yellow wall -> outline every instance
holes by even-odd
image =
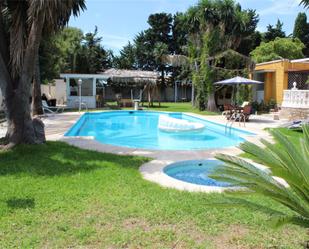
[[[276,85],[274,84],[275,74],[273,73],[265,73],[264,91],[264,100],[267,102],[274,97],[275,93],[276,95],[273,85]]]
[[[274,63],[258,64],[255,68],[255,72],[262,71],[274,71],[265,73],[265,80],[264,97],[265,101],[270,101],[268,100],[273,99],[279,104],[281,104],[283,99],[283,91],[288,88],[288,71],[309,71],[309,63],[292,63],[288,60],[281,60],[283,61],[272,62]]]

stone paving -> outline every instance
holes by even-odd
[[[174,179],[164,174],[163,169],[166,165],[177,161],[194,160],[213,158],[218,153],[223,153],[232,155],[236,155],[241,152],[237,147],[233,147],[218,149],[187,151],[168,151],[148,150],[114,146],[100,143],[95,140],[91,137],[64,137],[65,132],[76,122],[83,113],[73,112],[71,113],[64,113],[46,116],[42,118],[45,125],[47,140],[60,141],[64,141],[72,145],[80,148],[121,155],[128,155],[143,156],[155,159],[141,166],[140,171],[144,178],[157,183],[163,186],[175,188],[180,190],[197,191],[204,191],[209,192],[214,191],[219,192],[223,190],[223,188],[215,188],[187,183]],[[245,139],[258,144],[261,137],[272,140],[268,133],[263,129],[268,128],[275,128],[287,122],[287,120],[274,120],[273,115],[263,115],[261,116],[252,116],[249,123],[244,124],[234,123],[233,127],[242,129],[256,134],[256,136],[251,136],[245,137]],[[215,116],[205,116],[189,113],[187,114],[210,121],[226,125],[226,121],[224,117],[219,115]]]

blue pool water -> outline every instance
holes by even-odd
[[[194,160],[192,161],[188,161],[178,162],[165,167],[164,169],[164,173],[173,178],[190,183],[201,185],[209,186],[222,187],[226,187],[230,186],[229,183],[217,181],[207,176],[210,174],[220,165],[222,165],[222,162],[215,160]]]
[[[234,129],[226,133],[224,125],[221,125],[181,113],[169,113],[141,111],[110,111],[112,112],[90,113],[85,113],[65,135],[68,136],[92,136],[98,141],[105,144],[135,148],[151,149],[156,150],[196,150],[220,148],[234,146],[244,141],[243,136],[253,135],[253,134],[242,130]],[[179,132],[177,133],[165,132],[158,129],[158,123],[159,115],[167,115],[171,117],[201,123],[205,125],[205,129],[193,132]]]

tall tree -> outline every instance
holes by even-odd
[[[188,28],[189,28],[186,16],[184,13],[177,13],[173,16],[172,31],[171,50],[172,53],[177,54],[187,54],[187,48],[186,50],[188,39]]]
[[[90,73],[90,74],[99,72],[107,68],[111,67],[111,63],[112,59],[110,58],[112,55],[102,47],[101,43],[103,38],[98,36],[98,30],[96,26],[93,33],[88,33],[83,37],[82,44],[81,48],[77,55],[77,71],[80,73]]]
[[[136,54],[135,56],[136,51],[135,46],[130,43],[132,42],[128,42],[128,44],[121,49],[123,50],[120,50],[120,55],[115,57],[115,66],[120,69],[136,69],[137,65],[136,64]]]
[[[157,13],[149,16],[148,23],[150,27],[146,30],[140,33],[135,37],[134,42],[136,51],[136,55],[137,67],[141,69],[150,70],[158,70],[161,65],[156,59],[155,50],[155,45],[158,43],[162,43],[166,44],[168,48],[168,52],[172,51],[171,38],[172,38],[171,33],[172,23],[173,19],[171,14],[163,13]]]
[[[82,46],[83,34],[82,30],[72,27],[67,27],[57,33],[55,37],[53,37],[51,43],[55,44],[56,47],[61,50],[61,71],[71,73],[76,73],[77,71],[77,60],[78,54]]]
[[[149,41],[153,44],[160,42],[167,44],[171,43],[170,42],[171,37],[172,19],[173,21],[172,16],[171,14],[163,13],[157,13],[149,16],[148,21],[149,26],[150,24],[150,28],[146,31],[150,40]]]
[[[304,52],[305,56],[309,56],[309,25],[307,22],[307,18],[306,13],[299,13],[295,21],[295,23],[293,33],[293,37],[296,38],[300,39],[300,41],[304,43],[305,47]]]
[[[79,11],[85,9],[84,0],[70,0],[38,1],[34,0],[20,1],[1,0],[0,3],[0,87],[5,99],[6,115],[8,122],[8,129],[6,137],[10,146],[20,143],[41,143],[43,139],[37,132],[37,127],[38,121],[32,119],[30,111],[30,105],[29,101],[31,93],[31,83],[33,78],[36,60],[38,56],[38,52],[43,33],[50,33],[64,26],[68,21],[72,13],[77,16]],[[43,129],[40,123],[40,129]]]
[[[285,32],[283,30],[283,22],[281,22],[278,18],[276,25],[274,26],[269,24],[267,27],[267,31],[264,34],[264,39],[262,39],[266,42],[272,41],[276,39],[277,37],[281,38],[285,38],[286,36]]]
[[[43,39],[42,39],[39,51],[39,58],[37,59],[33,82],[32,99],[32,115],[39,115],[43,114],[43,111],[41,97],[41,84],[43,83],[50,82],[57,77],[59,77],[60,72],[76,72],[76,66],[77,54],[80,49],[83,35],[82,31],[76,28],[66,28],[50,36],[50,34],[44,35],[43,33]]]
[[[189,31],[190,43],[189,56],[191,57],[191,61],[194,66],[193,75],[193,83],[197,90],[197,98],[202,98],[197,101],[200,109],[208,108],[210,110],[214,110],[214,93],[213,82],[220,79],[218,74],[214,77],[211,69],[211,65],[205,66],[206,60],[205,56],[209,56],[212,57],[229,49],[238,50],[241,44],[244,39],[247,39],[254,34],[256,26],[258,22],[258,17],[254,11],[250,10],[242,10],[240,5],[230,0],[225,0],[221,1],[215,0],[200,0],[197,5],[190,8],[187,13],[190,27]],[[202,74],[208,74],[205,76]]]

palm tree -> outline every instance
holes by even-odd
[[[5,98],[6,114],[8,122],[8,131],[6,137],[10,146],[20,143],[38,143],[42,142],[43,138],[38,139],[36,128],[38,126],[43,129],[42,123],[38,121],[33,122],[30,111],[30,90],[39,48],[43,33],[48,33],[50,34],[64,26],[68,21],[71,15],[78,15],[81,10],[85,9],[85,5],[84,0],[52,0],[48,1],[38,0],[28,0],[20,1],[0,0],[0,88]]]
[[[303,5],[304,5],[305,8],[308,8],[309,6],[309,0],[303,0],[299,3]]]
[[[228,198],[228,204],[235,205],[246,206],[269,213],[274,224],[278,226],[290,223],[309,228],[309,163],[308,159],[309,153],[309,126],[303,126],[303,137],[300,141],[300,145],[295,145],[281,132],[277,130],[271,131],[272,136],[279,145],[270,143],[265,140],[260,140],[265,147],[260,147],[252,143],[247,142],[239,146],[242,150],[257,159],[268,168],[266,169],[259,169],[251,163],[239,158],[220,154],[216,158],[223,161],[225,164],[217,169],[212,177],[218,180],[226,181],[240,187],[245,187],[241,192],[256,193],[261,194],[272,199],[293,211],[289,214],[258,204],[250,202],[240,198]],[[278,177],[284,180],[288,185],[281,181],[273,177]],[[238,194],[236,190],[227,192],[233,194]]]

